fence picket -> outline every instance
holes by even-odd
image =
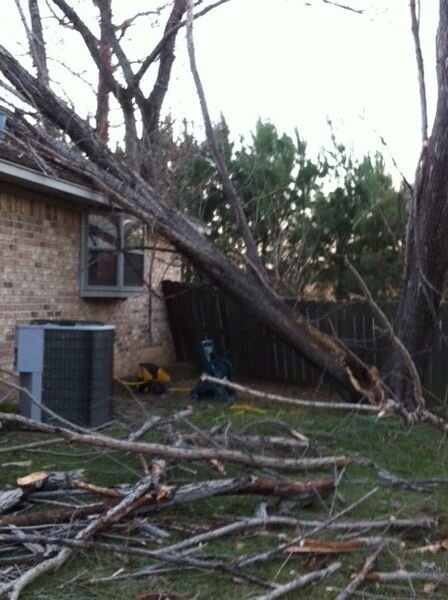
[[[308,363],[303,357],[252,317],[243,307],[214,287],[164,281],[162,286],[177,359],[184,362],[191,362],[199,365],[199,346],[202,339],[209,337],[213,339],[218,354],[232,361],[238,377],[255,377],[261,380],[276,380],[303,386],[321,385],[323,373]],[[340,339],[366,363],[377,365],[380,369],[391,349],[391,341],[373,315],[369,306],[360,302],[339,303],[286,300],[287,304],[295,306],[304,317],[325,332]],[[440,328],[435,337],[433,349],[424,382],[430,392],[445,401],[448,396],[448,316],[448,308],[444,304],[441,309]],[[385,314],[392,320],[396,307],[389,303],[383,307]]]

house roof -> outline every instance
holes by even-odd
[[[108,199],[102,194],[90,187],[86,179],[77,175],[55,163],[42,160],[30,144],[16,144],[14,135],[9,133],[14,131],[14,116],[7,110],[6,123],[3,127],[0,119],[0,184],[5,183],[31,191],[44,193],[50,196],[73,201],[79,203],[92,205],[109,205]],[[0,106],[0,115],[5,113]]]

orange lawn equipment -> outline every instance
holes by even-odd
[[[165,394],[167,391],[167,385],[171,380],[170,375],[162,368],[158,365],[151,363],[140,363],[137,374],[136,376],[127,377],[126,379],[122,379],[116,378],[116,381],[125,387],[130,389],[134,388],[139,392],[143,392],[148,391],[154,394]]]
[[[167,385],[171,380],[170,375],[162,368],[160,366],[153,363],[140,363],[137,376],[138,380],[142,382],[142,387],[155,394],[162,394],[167,392]]]

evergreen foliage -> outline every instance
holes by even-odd
[[[400,284],[405,218],[405,192],[395,189],[382,157],[379,153],[358,160],[342,145],[333,140],[333,148],[316,158],[309,156],[306,142],[301,139],[297,131],[294,138],[284,133],[280,135],[273,123],[258,121],[249,141],[242,138],[237,145],[232,142],[226,122],[222,118],[216,126],[217,137],[262,258],[279,293],[294,296],[310,293],[318,297],[348,298],[356,287],[344,263],[346,256],[362,275],[374,295],[381,299],[391,299],[397,295]],[[175,142],[171,141],[169,187],[175,187],[179,204],[184,211],[207,224],[215,242],[227,255],[244,262],[243,246],[234,226],[233,216],[206,145],[196,140],[185,125],[182,136]]]

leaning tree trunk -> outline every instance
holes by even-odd
[[[437,38],[437,56],[438,100],[435,119],[431,135],[422,152],[418,166],[408,226],[405,270],[403,290],[397,318],[396,332],[411,354],[421,377],[427,365],[438,319],[438,315],[448,269],[448,0],[440,0],[440,17]],[[397,398],[409,409],[414,409],[416,405],[413,395],[413,387],[407,366],[403,361],[402,355],[396,352],[387,364],[390,384]]]
[[[12,115],[11,124],[15,123],[18,129],[15,133],[17,139],[27,139],[43,159],[48,158],[88,177],[116,203],[155,228],[195,265],[201,269],[226,292],[243,305],[256,317],[322,371],[344,397],[353,400],[367,399],[373,403],[381,403],[384,397],[382,385],[376,369],[365,365],[340,342],[322,333],[303,319],[284,303],[261,279],[232,263],[177,210],[161,201],[150,185],[122,161],[118,159],[96,135],[89,125],[73,112],[71,108],[38,80],[30,75],[6,49],[0,46],[0,69],[13,85],[21,90],[44,117],[66,132],[73,142],[90,160],[86,161],[82,153],[72,151],[64,144],[59,143],[50,136]]]

